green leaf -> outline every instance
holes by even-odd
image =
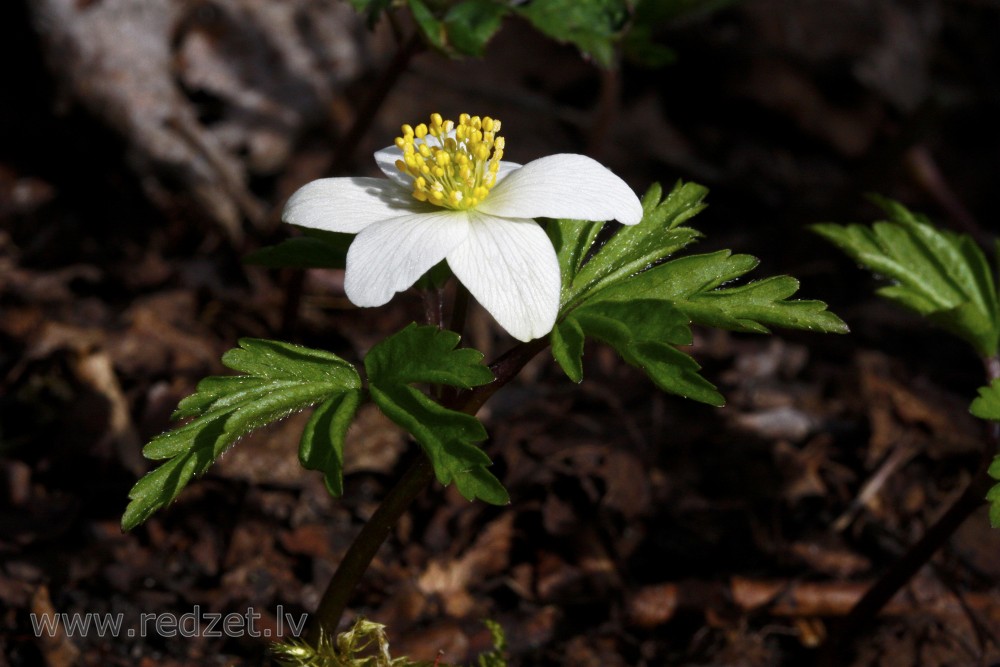
[[[223,363],[244,376],[206,378],[199,383],[196,393],[180,402],[174,418],[194,418],[190,422],[153,439],[142,451],[148,459],[167,461],[140,479],[128,495],[131,500],[122,518],[123,529],[130,530],[143,522],[154,512],[170,503],[194,477],[203,473],[235,441],[253,430],[315,404],[340,398],[341,407],[336,419],[337,427],[350,420],[359,399],[361,382],[353,366],[331,353],[274,341],[255,339],[244,339],[223,356]],[[329,480],[340,474],[340,460],[322,450],[323,442],[314,436],[307,446],[307,459],[317,467],[322,461],[332,467],[323,469],[333,489],[340,483]],[[331,433],[329,442],[334,446],[336,436]]]
[[[573,273],[571,281],[565,282],[562,300],[564,312],[586,298],[588,294],[639,273],[697,240],[701,235],[698,231],[682,225],[705,207],[704,198],[708,189],[693,183],[678,183],[668,195],[661,200],[662,191],[659,185],[652,186],[642,198],[644,217],[638,225],[621,227],[583,266]],[[588,230],[574,237],[568,222],[558,221],[559,231],[553,233],[568,238],[559,263],[570,268],[584,259],[590,247],[583,244],[593,242],[597,232]]]
[[[725,401],[712,385],[698,374],[700,367],[692,358],[672,346],[692,342],[687,316],[668,302],[660,300],[641,299],[621,302],[594,300],[572,311],[567,318],[558,323],[553,338],[568,339],[573,342],[573,346],[553,343],[553,354],[571,379],[578,381],[582,376],[582,342],[584,334],[605,342],[615,348],[626,362],[643,369],[658,387],[665,391],[713,405],[722,405]]]
[[[728,249],[716,252],[670,260],[631,279],[600,291],[594,297],[602,300],[623,301],[640,298],[660,299],[669,302],[697,324],[742,332],[767,333],[772,326],[830,333],[847,333],[847,326],[820,301],[788,299],[798,290],[798,281],[788,276],[773,277],[735,287],[721,287],[754,269],[760,261],[750,255],[732,255]]]
[[[546,227],[547,233],[556,251],[560,267],[562,291],[562,303],[566,303],[571,285],[604,225],[604,222],[582,221],[566,219],[550,220]]]
[[[573,44],[604,67],[611,67],[614,62],[614,43],[628,18],[629,9],[626,0],[533,0],[516,7],[516,11],[542,33],[560,42]]]
[[[994,379],[989,386],[981,387],[978,391],[978,396],[970,406],[970,412],[977,418],[1000,423],[1000,379]],[[988,492],[985,498],[990,503],[989,515],[991,526],[995,528],[1000,528],[1000,484],[996,484]],[[987,473],[994,479],[1000,480],[1000,456],[996,456],[990,466]]]
[[[989,386],[981,387],[978,391],[978,396],[972,403],[970,407],[970,411],[975,417],[986,420],[1000,422],[1000,379],[993,381]]]
[[[722,287],[757,267],[758,259],[747,255],[733,255],[728,251],[668,260],[670,255],[699,238],[699,232],[683,225],[704,208],[705,188],[692,183],[678,183],[665,198],[659,185],[653,185],[643,197],[643,219],[638,225],[620,228],[596,253],[594,247],[603,225],[556,219],[547,228],[557,253],[564,286],[560,317],[550,337],[553,356],[570,379],[579,383],[583,376],[582,359],[585,337],[597,338],[613,346],[627,362],[643,369],[662,390],[714,405],[722,405],[723,399],[713,386],[698,374],[699,364],[674,346],[690,344],[692,337],[689,326],[691,322],[738,331],[764,333],[772,326],[844,333],[847,326],[821,302],[788,300],[799,289],[797,280],[784,275],[733,287]]]
[[[438,19],[422,0],[408,0],[409,7],[418,27],[427,40],[430,45],[439,50],[446,51],[445,30],[443,23]]]
[[[1000,528],[1000,484],[995,484],[988,492],[985,498],[990,503],[989,512],[989,519],[992,528]],[[1000,480],[1000,457],[996,457],[993,462],[989,470],[991,476],[995,479]]]
[[[411,433],[431,460],[437,479],[444,485],[454,482],[461,493],[469,500],[480,499],[496,504],[505,504],[509,500],[500,483],[485,468],[492,463],[487,455],[474,444],[486,440],[486,431],[474,416],[446,408],[411,385],[415,383],[428,383],[466,388],[487,384],[494,379],[490,370],[482,364],[482,354],[472,349],[455,349],[460,339],[457,334],[432,327],[412,324],[374,346],[365,359],[370,391],[374,401],[388,417]]]
[[[299,460],[304,468],[324,472],[324,484],[332,496],[338,497],[343,494],[343,451],[346,434],[361,401],[361,393],[352,391],[336,394],[317,406],[305,427],[300,441]]]
[[[485,46],[500,27],[503,18],[509,11],[509,7],[494,0],[466,0],[451,7],[445,15],[444,22],[449,46],[457,52],[464,55],[479,56],[483,55]]]
[[[997,299],[997,291],[990,267],[982,250],[968,236],[936,228],[921,216],[916,215],[894,201],[877,199],[890,218],[869,226],[854,224],[844,226],[832,224],[813,225],[813,229],[868,269],[893,281],[892,285],[877,290],[880,295],[918,313],[971,344],[981,356],[994,356],[1000,343],[1000,306]]]
[[[243,259],[244,263],[272,268],[331,268],[344,269],[346,262],[346,254],[354,235],[316,230],[305,230],[303,236],[289,238],[276,245],[261,248],[246,255]]]
[[[459,335],[449,331],[442,331],[436,327],[411,324],[399,332],[385,339],[373,347],[365,359],[365,366],[371,383],[382,385],[415,383],[419,382],[441,384],[467,389],[492,382],[494,378],[491,371],[482,364],[483,353],[471,348],[455,349],[461,339]]]
[[[569,378],[574,382],[579,383],[583,378],[583,372],[582,357],[584,353],[585,334],[579,322],[574,317],[568,317],[556,324],[551,333],[551,350],[554,358]]]

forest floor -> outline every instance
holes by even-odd
[[[372,151],[391,142],[400,123],[468,111],[502,118],[509,159],[522,162],[554,152],[587,152],[642,191],[653,181],[692,180],[710,186],[709,208],[692,223],[706,235],[696,251],[730,248],[762,258],[756,277],[788,273],[802,279],[801,297],[824,299],[853,329],[845,336],[779,332],[765,337],[699,330],[691,352],[729,401],[721,410],[666,396],[604,346],[587,347],[584,383],[569,383],[546,351],[482,410],[490,455],[513,500],[506,508],[467,503],[452,488],[430,487],[389,537],[352,602],[349,612],[388,624],[394,654],[465,664],[491,645],[483,617],[503,624],[513,665],[595,667],[682,665],[813,665],[833,625],[961,492],[976,468],[987,432],[967,411],[984,377],[981,362],[959,342],[874,297],[876,282],[806,229],[813,221],[870,222],[879,215],[864,194],[878,191],[987,242],[999,216],[1000,8],[988,2],[751,0],[671,26],[664,33],[678,60],[656,71],[626,65],[612,76],[514,21],[504,27],[482,60],[450,61],[428,52],[414,58],[347,162],[333,149],[391,58],[394,41],[385,26],[370,35],[344,5],[296,0],[281,3],[94,0],[9,0],[0,6],[0,66],[7,94],[0,108],[0,667],[267,665],[265,638],[129,636],[36,637],[30,613],[120,613],[134,631],[142,613],[261,613],[264,631],[312,609],[353,536],[418,452],[399,429],[368,405],[348,435],[345,495],[331,499],[317,474],[300,469],[295,448],[304,414],[242,440],[171,506],[128,535],[118,527],[130,487],[147,468],[140,445],[169,427],[170,412],[203,376],[224,372],[218,358],[241,337],[283,338],[359,360],[373,343],[424,315],[418,296],[402,294],[381,310],[355,309],[344,296],[342,273],[273,271],[241,264],[245,252],[285,237],[280,208],[296,186],[334,171],[373,176]],[[1000,542],[982,508],[853,642],[849,665],[990,665],[1000,659]],[[473,309],[465,339],[492,359],[512,344],[483,311]]]

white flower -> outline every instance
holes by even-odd
[[[499,120],[461,115],[458,126],[432,113],[430,125],[404,126],[394,146],[375,152],[376,162],[389,179],[360,177],[319,179],[294,192],[284,210],[283,221],[297,225],[357,235],[348,250],[345,281],[346,296],[357,306],[379,306],[388,302],[395,293],[406,289],[443,259],[455,275],[506,331],[522,342],[543,336],[552,329],[559,310],[560,273],[555,251],[544,230],[533,219],[539,217],[600,221],[614,219],[631,226],[642,219],[641,203],[625,182],[590,157],[571,154],[550,155],[523,165],[501,161],[505,140],[498,136]]]

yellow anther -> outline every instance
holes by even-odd
[[[497,136],[501,122],[488,116],[483,117],[461,114],[457,123],[443,119],[439,113],[430,114],[429,123],[421,123],[414,127],[407,125],[401,126],[401,136],[395,139],[395,145],[402,153],[402,159],[395,161],[396,168],[413,178],[413,197],[419,201],[455,209],[471,209],[483,201],[497,181],[496,177],[505,144],[503,138]]]

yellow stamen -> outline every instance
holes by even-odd
[[[395,144],[403,153],[403,158],[395,162],[397,169],[413,178],[413,195],[415,199],[454,209],[470,209],[482,202],[496,183],[505,143],[503,138],[497,136],[501,125],[500,121],[489,117],[482,118],[461,113],[457,126],[452,120],[444,120],[439,113],[430,115],[430,124],[402,125],[400,137],[395,138]]]

